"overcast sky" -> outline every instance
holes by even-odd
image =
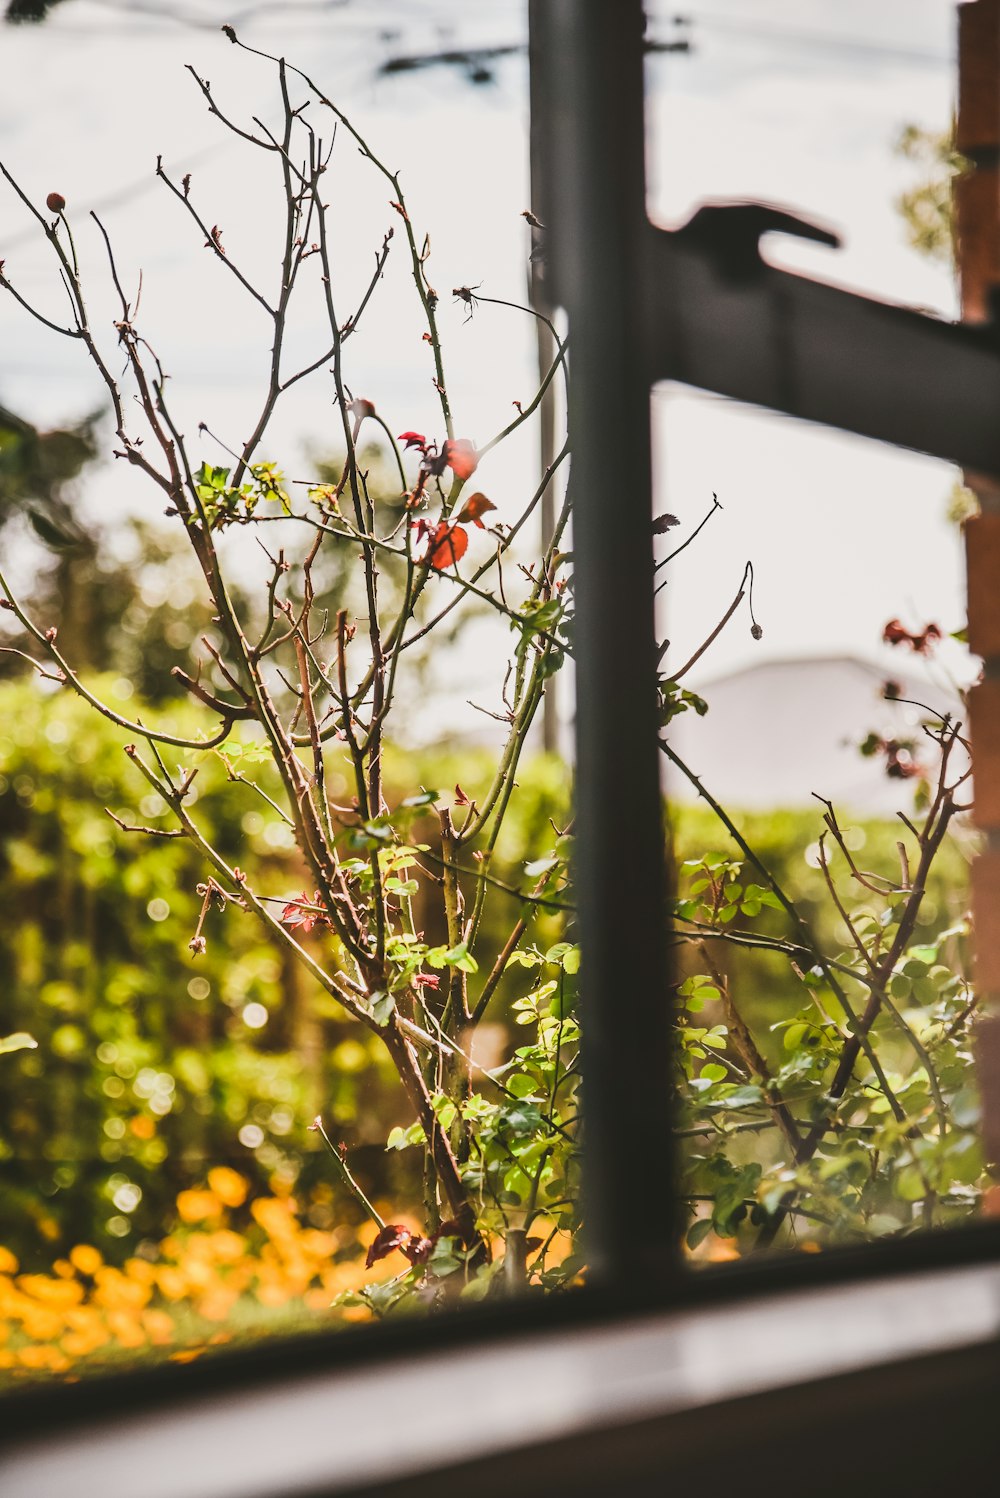
[[[235,142],[208,115],[184,63],[208,77],[234,113],[275,115],[263,70],[228,44],[216,28],[229,12],[215,0],[135,4],[69,0],[40,28],[0,28],[0,153],[34,195],[62,191],[71,206],[85,260],[97,273],[97,247],[84,219],[91,206],[103,212],[128,285],[143,271],[143,324],[170,371],[189,430],[201,419],[232,442],[245,435],[259,396],[268,343],[265,318],[238,296],[152,172],[159,152],[177,177],[191,169],[199,203],[241,261],[271,272],[269,160]],[[954,12],[944,0],[714,0],[686,5],[692,53],[651,59],[648,74],[650,206],[655,219],[678,224],[705,198],[760,197],[821,218],[843,233],[840,252],[774,243],[774,257],[825,279],[954,315],[949,275],[910,251],[892,202],[915,174],[892,150],[903,123],[946,128],[954,97]],[[953,472],[945,465],[672,388],[655,393],[658,504],[695,525],[717,492],[724,507],[667,590],[670,632],[681,660],[724,612],[748,558],[755,563],[755,607],[766,634],[756,646],[743,620],[729,627],[705,665],[708,675],[765,655],[877,652],[881,624],[893,614],[954,628],[964,621],[958,536],[943,518]],[[519,56],[497,63],[494,83],[476,86],[454,68],[379,77],[379,64],[391,55],[460,44],[517,42],[525,36],[524,6],[504,0],[256,4],[242,0],[241,37],[302,62],[402,172],[413,217],[431,236],[458,432],[482,443],[531,392],[533,343],[527,318],[482,307],[470,323],[447,294],[454,285],[482,282],[484,294],[522,299],[528,236],[518,213],[528,204],[526,62]],[[408,302],[403,258],[397,252],[363,329],[349,347],[352,388],[374,400],[395,429],[437,430],[426,348]],[[101,392],[75,346],[29,325],[7,298],[0,298],[0,400],[45,424],[99,406]],[[344,205],[337,247],[346,307],[354,300],[392,216],[384,185],[342,148],[330,200]],[[19,288],[55,308],[60,289],[22,211],[6,191],[0,193],[0,255]],[[328,382],[292,404],[276,430],[276,456],[290,471],[307,473],[306,449],[336,445]],[[534,448],[528,440],[486,460],[477,479],[506,515],[533,484]],[[144,504],[132,477],[112,468],[91,477],[86,502],[104,507]],[[673,6],[652,6],[652,34],[671,34]]]

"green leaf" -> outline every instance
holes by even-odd
[[[548,949],[545,955],[545,962],[560,965],[568,972],[576,972],[579,967],[579,950],[573,943],[564,941],[556,944]],[[575,965],[571,966],[567,965],[575,959]]]
[[[542,1127],[543,1121],[541,1112],[538,1106],[533,1103],[522,1102],[504,1110],[502,1114],[503,1120],[512,1133],[519,1136],[525,1136],[534,1132]]]
[[[532,949],[522,949],[518,948],[511,952],[507,960],[507,966],[515,965],[527,968],[537,968],[543,960],[540,953]]]
[[[909,1165],[898,1172],[893,1182],[893,1188],[896,1195],[903,1200],[913,1202],[922,1200],[928,1191],[919,1172],[915,1166]]]
[[[749,1084],[735,1087],[724,1095],[723,1102],[726,1108],[741,1108],[760,1103],[763,1098],[763,1092],[759,1086]]]
[[[472,974],[478,972],[478,963],[468,952],[466,942],[462,942],[452,948],[446,950],[443,955],[444,965],[453,967],[460,971]]]
[[[961,1128],[975,1128],[979,1124],[981,1111],[979,1095],[977,1091],[971,1087],[964,1087],[957,1092],[952,1100],[951,1109],[952,1118],[957,1126]]]
[[[432,805],[440,799],[441,793],[437,790],[424,790],[417,794],[406,798],[399,805],[404,808],[418,808]]]
[[[713,1226],[711,1218],[700,1218],[695,1221],[688,1230],[686,1237],[687,1246],[692,1250],[697,1248],[711,1232]]]
[[[371,1014],[374,1021],[378,1026],[384,1028],[387,1024],[395,1008],[396,998],[392,993],[378,992],[372,995],[371,1004]]]

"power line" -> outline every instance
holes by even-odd
[[[786,27],[781,23],[770,23],[764,20],[745,20],[698,10],[688,15],[671,16],[674,23],[685,23],[696,28],[732,33],[788,46],[819,50],[836,50],[858,55],[881,56],[887,59],[924,65],[945,66],[954,62],[953,56],[929,50],[902,47],[875,39],[846,36],[828,32],[815,32]]]

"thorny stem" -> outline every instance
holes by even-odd
[[[759,1077],[767,1104],[797,1164],[803,1161],[803,1142],[797,1125],[778,1088],[769,1081],[769,1068],[733,999],[729,983],[702,942],[699,949],[710,973],[721,994],[729,1035],[734,1047],[752,1075]]]
[[[319,1133],[331,1155],[342,1180],[378,1227],[380,1231],[385,1229],[386,1223],[364,1192],[347,1165],[346,1160],[330,1139],[321,1116],[317,1115],[311,1127]]]
[[[663,753],[682,772],[712,809],[743,853],[757,868],[800,935],[804,947],[812,954],[844,1014],[851,1034],[857,1037],[858,1046],[865,1056],[897,1122],[905,1122],[906,1114],[889,1082],[882,1065],[864,1030],[860,1026],[858,1017],[832,965],[818,945],[807,923],[767,866],[747,841],[731,817],[706,788],[701,780],[671,748],[664,738],[660,738],[660,747]]]

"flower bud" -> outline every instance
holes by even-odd
[[[50,192],[46,199],[46,206],[52,213],[61,214],[65,209],[66,205],[66,201],[62,194],[55,192]]]

